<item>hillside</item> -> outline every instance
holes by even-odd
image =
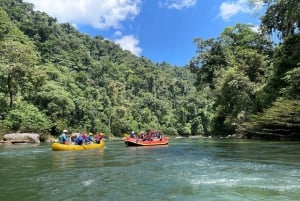
[[[35,130],[43,132],[47,131],[51,128],[58,131],[67,128],[76,131],[87,131],[111,133],[115,135],[121,135],[132,130],[161,129],[170,134],[185,133],[182,129],[199,114],[187,115],[190,99],[202,102],[193,85],[195,78],[188,69],[173,67],[166,63],[154,64],[148,58],[134,56],[130,52],[122,50],[118,45],[99,36],[93,37],[80,33],[69,24],[60,24],[53,18],[44,13],[33,11],[33,5],[17,0],[1,0],[0,4],[1,22],[1,81],[0,99],[4,106],[0,109],[2,120],[1,127],[5,130]],[[188,130],[188,134],[200,132],[197,125],[193,131]]]
[[[206,39],[200,37],[193,39],[197,50],[187,67],[174,67],[165,62],[155,63],[145,57],[138,57],[127,51],[122,50],[120,46],[100,36],[93,37],[81,33],[68,23],[61,24],[45,13],[34,10],[33,5],[19,0],[0,0],[0,103],[0,125],[1,133],[16,131],[30,131],[57,134],[65,128],[75,132],[100,132],[121,136],[133,130],[137,132],[150,129],[161,130],[168,135],[209,135],[222,136],[235,133],[240,134],[245,138],[266,139],[285,139],[300,140],[299,100],[300,94],[300,53],[300,10],[299,2],[295,0],[284,1],[265,1],[268,5],[260,27],[261,31],[256,31],[253,25],[239,24],[226,28],[219,37]],[[270,35],[276,32],[280,42],[277,46],[270,39]]]

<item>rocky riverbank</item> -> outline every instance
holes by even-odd
[[[2,144],[39,144],[40,142],[40,134],[32,133],[10,133],[12,134],[7,134],[3,135],[3,139],[0,142]]]

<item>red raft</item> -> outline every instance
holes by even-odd
[[[168,143],[168,137],[162,137],[162,139],[157,138],[153,138],[149,140],[145,140],[137,138],[126,137],[124,140],[125,144],[128,146],[150,146],[163,145],[167,145]]]

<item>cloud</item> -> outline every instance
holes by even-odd
[[[122,32],[117,29],[121,28],[121,23],[129,19],[132,19],[138,15],[140,11],[141,4],[141,0],[23,0],[26,2],[33,3],[36,10],[45,12],[51,16],[56,18],[60,22],[66,22],[71,24],[75,27],[78,27],[80,25],[88,25],[93,27],[97,29],[107,29],[111,28],[116,29],[114,36],[118,38],[114,42],[120,45],[122,49],[127,50],[136,55],[139,56],[142,50],[139,46],[138,48],[139,42],[133,35],[122,36]]]
[[[114,36],[117,37],[121,37],[122,36],[122,32],[118,30],[116,32],[115,30]]]
[[[180,10],[186,8],[192,7],[192,6],[196,5],[197,1],[198,0],[165,0],[163,1],[159,1],[159,5],[162,7],[166,7],[172,9]]]
[[[259,33],[260,31],[260,26],[258,25],[252,25],[254,26],[250,28],[255,32]]]
[[[132,35],[125,35],[120,38],[115,40],[114,42],[120,45],[123,50],[127,50],[129,51],[133,54],[139,57],[142,50],[138,45],[139,45],[139,40],[137,39]]]
[[[113,28],[117,29],[120,28],[122,22],[128,19],[132,19],[139,14],[141,5],[141,0],[80,0],[23,0],[26,2],[33,3],[36,10],[45,12],[51,16],[56,18],[60,22],[66,22],[77,25],[83,24],[93,26],[94,28],[101,29]]]
[[[249,3],[249,1],[247,0],[238,0],[234,2],[231,2],[227,1],[222,3],[220,7],[220,11],[219,15],[223,20],[227,20],[236,15],[239,13],[245,13],[252,14],[256,12],[262,8],[262,2],[260,1],[254,1],[253,3]]]

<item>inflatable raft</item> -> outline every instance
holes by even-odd
[[[100,140],[102,141],[98,144],[94,143],[90,144],[77,145],[71,144],[61,144],[56,142],[51,144],[53,152],[54,151],[75,151],[88,150],[93,149],[104,148],[104,144],[105,145],[103,140]]]
[[[138,139],[136,138],[126,137],[124,140],[125,144],[128,146],[150,146],[163,145],[167,145],[168,143],[168,137],[162,137],[162,139],[153,138],[149,140]]]

